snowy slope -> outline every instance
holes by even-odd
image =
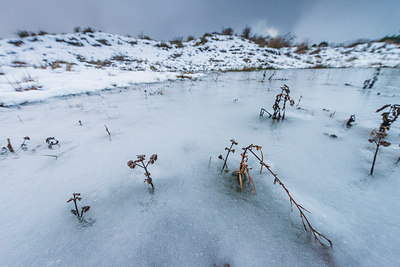
[[[20,39],[16,38],[0,40],[0,104],[7,105],[39,100],[54,96],[94,91],[106,88],[123,87],[142,82],[155,82],[185,78],[195,78],[201,73],[212,71],[300,68],[327,67],[370,67],[379,64],[389,67],[400,66],[400,49],[398,45],[383,43],[371,43],[361,44],[351,48],[337,47],[313,48],[302,54],[297,53],[297,48],[274,49],[261,46],[236,36],[213,35],[180,44],[163,43],[151,40],[139,39],[113,34],[97,32],[86,34],[80,33],[29,37]]]

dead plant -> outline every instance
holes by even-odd
[[[396,121],[400,114],[400,105],[398,104],[387,104],[378,109],[376,112],[378,112],[382,111],[386,109],[390,109],[386,112],[383,112],[381,115],[383,120],[380,126],[380,128],[379,130],[384,132],[388,130],[389,130],[390,127],[392,123]]]
[[[12,146],[11,143],[10,138],[7,139],[8,145],[7,143],[7,148],[11,153],[15,153],[15,151]]]
[[[221,173],[225,170],[225,172],[229,172],[228,168],[227,167],[227,161],[230,153],[234,153],[235,151],[235,149],[232,149],[234,145],[238,145],[238,143],[233,139],[231,139],[230,142],[231,142],[231,146],[228,148],[229,147],[225,147],[225,151],[226,150],[228,151],[226,156],[224,160],[222,156],[223,155],[219,155],[218,158],[225,161],[224,162],[222,169],[221,168]],[[226,167],[226,169],[224,168]]]
[[[149,164],[154,164],[155,162],[158,158],[157,154],[153,154],[147,163],[145,163],[145,155],[137,155],[137,159],[135,161],[131,160],[128,161],[127,164],[129,168],[133,169],[137,166],[144,169],[145,171],[144,176],[145,174],[146,179],[144,181],[151,185],[153,190],[154,190],[154,186],[152,182],[152,178],[149,176],[151,175],[147,168]]]
[[[104,124],[105,128],[105,129],[108,135],[110,141],[111,143],[111,134],[107,126],[105,125]]]
[[[370,134],[371,138],[368,140],[370,143],[374,143],[376,146],[376,148],[373,160],[372,166],[370,172],[371,175],[373,175],[374,168],[378,151],[379,151],[379,148],[382,144],[382,146],[387,147],[391,145],[391,143],[384,140],[387,136],[387,134],[384,130],[383,132],[381,131],[373,130]]]
[[[322,246],[327,246],[322,241],[328,242],[331,247],[333,242],[326,237],[322,234],[314,229],[305,214],[305,212],[311,213],[309,211],[295,201],[291,195],[286,187],[278,177],[271,169],[269,165],[264,162],[262,150],[261,146],[251,144],[243,149],[242,158],[239,169],[239,180],[245,171],[249,178],[249,182],[252,182],[255,193],[256,193],[253,181],[250,176],[250,175],[247,163],[249,153],[255,157],[259,162],[261,166],[260,173],[261,175],[262,171],[263,166],[273,175],[274,179],[274,184],[279,184],[284,190],[288,196],[290,201],[291,207],[292,212],[293,210],[293,203],[299,211],[303,226],[306,232],[310,231],[314,237],[314,239],[318,241]],[[255,152],[259,152],[259,156],[257,153]],[[242,189],[242,183],[241,186]]]
[[[83,214],[90,210],[90,206],[85,206],[81,207],[81,212],[79,212],[77,204],[77,201],[81,201],[83,199],[79,196],[82,194],[78,193],[73,193],[73,197],[68,200],[67,203],[71,202],[72,200],[74,203],[74,205],[75,209],[71,209],[71,213],[72,213],[77,217],[79,221],[81,221],[83,217]]]
[[[282,119],[283,121],[285,118],[285,114],[286,104],[288,100],[290,105],[290,106],[294,106],[295,103],[294,100],[290,97],[289,92],[290,94],[290,89],[286,84],[281,87],[281,92],[276,97],[275,103],[274,103],[273,107],[274,113],[272,114],[263,108],[261,108],[260,112],[260,116],[263,116],[264,112],[267,112],[272,119],[278,120],[278,121]]]
[[[59,143],[60,142],[56,139],[54,138],[56,137],[48,137],[46,140],[47,145],[48,143],[48,148],[51,149],[53,149],[53,146],[57,145],[60,146]]]
[[[379,66],[375,71],[374,75],[372,79],[368,79],[364,81],[363,89],[368,89],[366,88],[371,89],[374,85],[375,83],[378,79],[378,77],[380,73],[381,67]]]
[[[284,190],[288,196],[290,201],[291,206],[291,210],[293,213],[293,203],[298,210],[305,231],[309,231],[313,235],[315,240],[324,247],[327,245],[323,243],[329,243],[330,246],[332,246],[332,242],[325,236],[316,230],[314,229],[306,215],[306,212],[310,213],[309,211],[295,201],[286,187],[278,177],[276,173],[273,172],[269,165],[265,163],[261,146],[252,144],[242,149],[244,150],[241,154],[241,160],[239,170],[237,170],[240,187],[241,191],[243,191],[243,179],[246,175],[248,178],[248,184],[251,182],[256,195],[256,189],[253,180],[250,175],[250,169],[247,162],[249,161],[249,155],[251,155],[258,161],[261,166],[260,171],[260,175],[262,172],[264,166],[274,178],[274,184],[279,184]],[[237,145],[237,142],[232,139],[231,141],[232,143],[231,148],[226,148],[228,152],[226,159],[227,159],[230,151],[228,150],[232,149],[233,144]]]
[[[351,115],[349,119],[347,120],[346,125],[346,126],[350,127],[354,125],[351,123],[355,122],[355,115]]]
[[[23,143],[21,144],[20,148],[25,151],[29,149],[28,148],[26,144],[26,141],[30,140],[30,137],[26,136],[25,135]]]

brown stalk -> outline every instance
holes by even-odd
[[[11,144],[10,139],[11,138],[7,138],[7,143],[8,141],[7,147],[10,152],[13,153],[15,152]]]
[[[253,150],[254,147],[257,150],[261,151],[261,146],[253,145],[249,145],[248,147],[244,148],[244,152],[242,156],[242,160],[247,152],[248,151],[250,151],[253,155],[260,163],[263,166],[273,175],[274,179],[274,184],[278,183],[285,191],[289,198],[290,199],[291,207],[292,209],[293,205],[294,204],[297,208],[300,214],[300,218],[301,218],[304,229],[308,232],[307,227],[307,225],[314,237],[321,245],[325,247],[326,245],[321,241],[324,240],[327,242],[332,246],[332,242],[326,237],[322,234],[314,229],[308,219],[304,212],[306,212],[311,213],[296,202],[291,195],[286,187],[281,181],[275,173],[271,170],[270,166],[265,163]]]

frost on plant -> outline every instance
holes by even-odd
[[[81,207],[81,211],[79,211],[77,203],[77,201],[81,201],[83,199],[79,196],[82,194],[78,193],[73,193],[73,197],[68,200],[67,203],[73,201],[75,209],[71,209],[71,213],[72,213],[81,221],[83,217],[83,214],[90,210],[90,206],[85,206]]]
[[[137,159],[133,161],[134,160],[129,160],[127,163],[128,167],[132,169],[133,169],[137,166],[144,169],[145,171],[144,176],[145,174],[146,179],[144,181],[151,185],[153,190],[154,190],[154,186],[152,182],[152,178],[149,176],[151,175],[149,171],[148,170],[148,165],[150,164],[154,164],[155,162],[158,158],[157,154],[153,154],[150,158],[146,164],[145,161],[145,155],[137,155]]]
[[[269,113],[268,111],[263,108],[261,108],[260,112],[260,116],[263,116],[265,112],[269,114],[270,118],[272,115],[272,119],[278,120],[278,121],[282,119],[283,121],[285,118],[286,103],[289,101],[290,106],[294,106],[295,102],[294,101],[290,96],[290,89],[286,84],[281,87],[281,93],[279,93],[276,97],[275,102],[273,106],[273,110],[274,110],[273,114]]]

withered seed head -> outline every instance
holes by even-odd
[[[134,169],[135,168],[137,163],[136,162],[136,161],[129,160],[127,163],[128,167],[131,167],[129,168]]]
[[[137,160],[140,161],[144,161],[145,159],[145,155],[143,154],[141,155],[137,155]]]
[[[82,209],[83,214],[84,213],[88,211],[89,211],[90,207],[91,206],[83,206]]]

